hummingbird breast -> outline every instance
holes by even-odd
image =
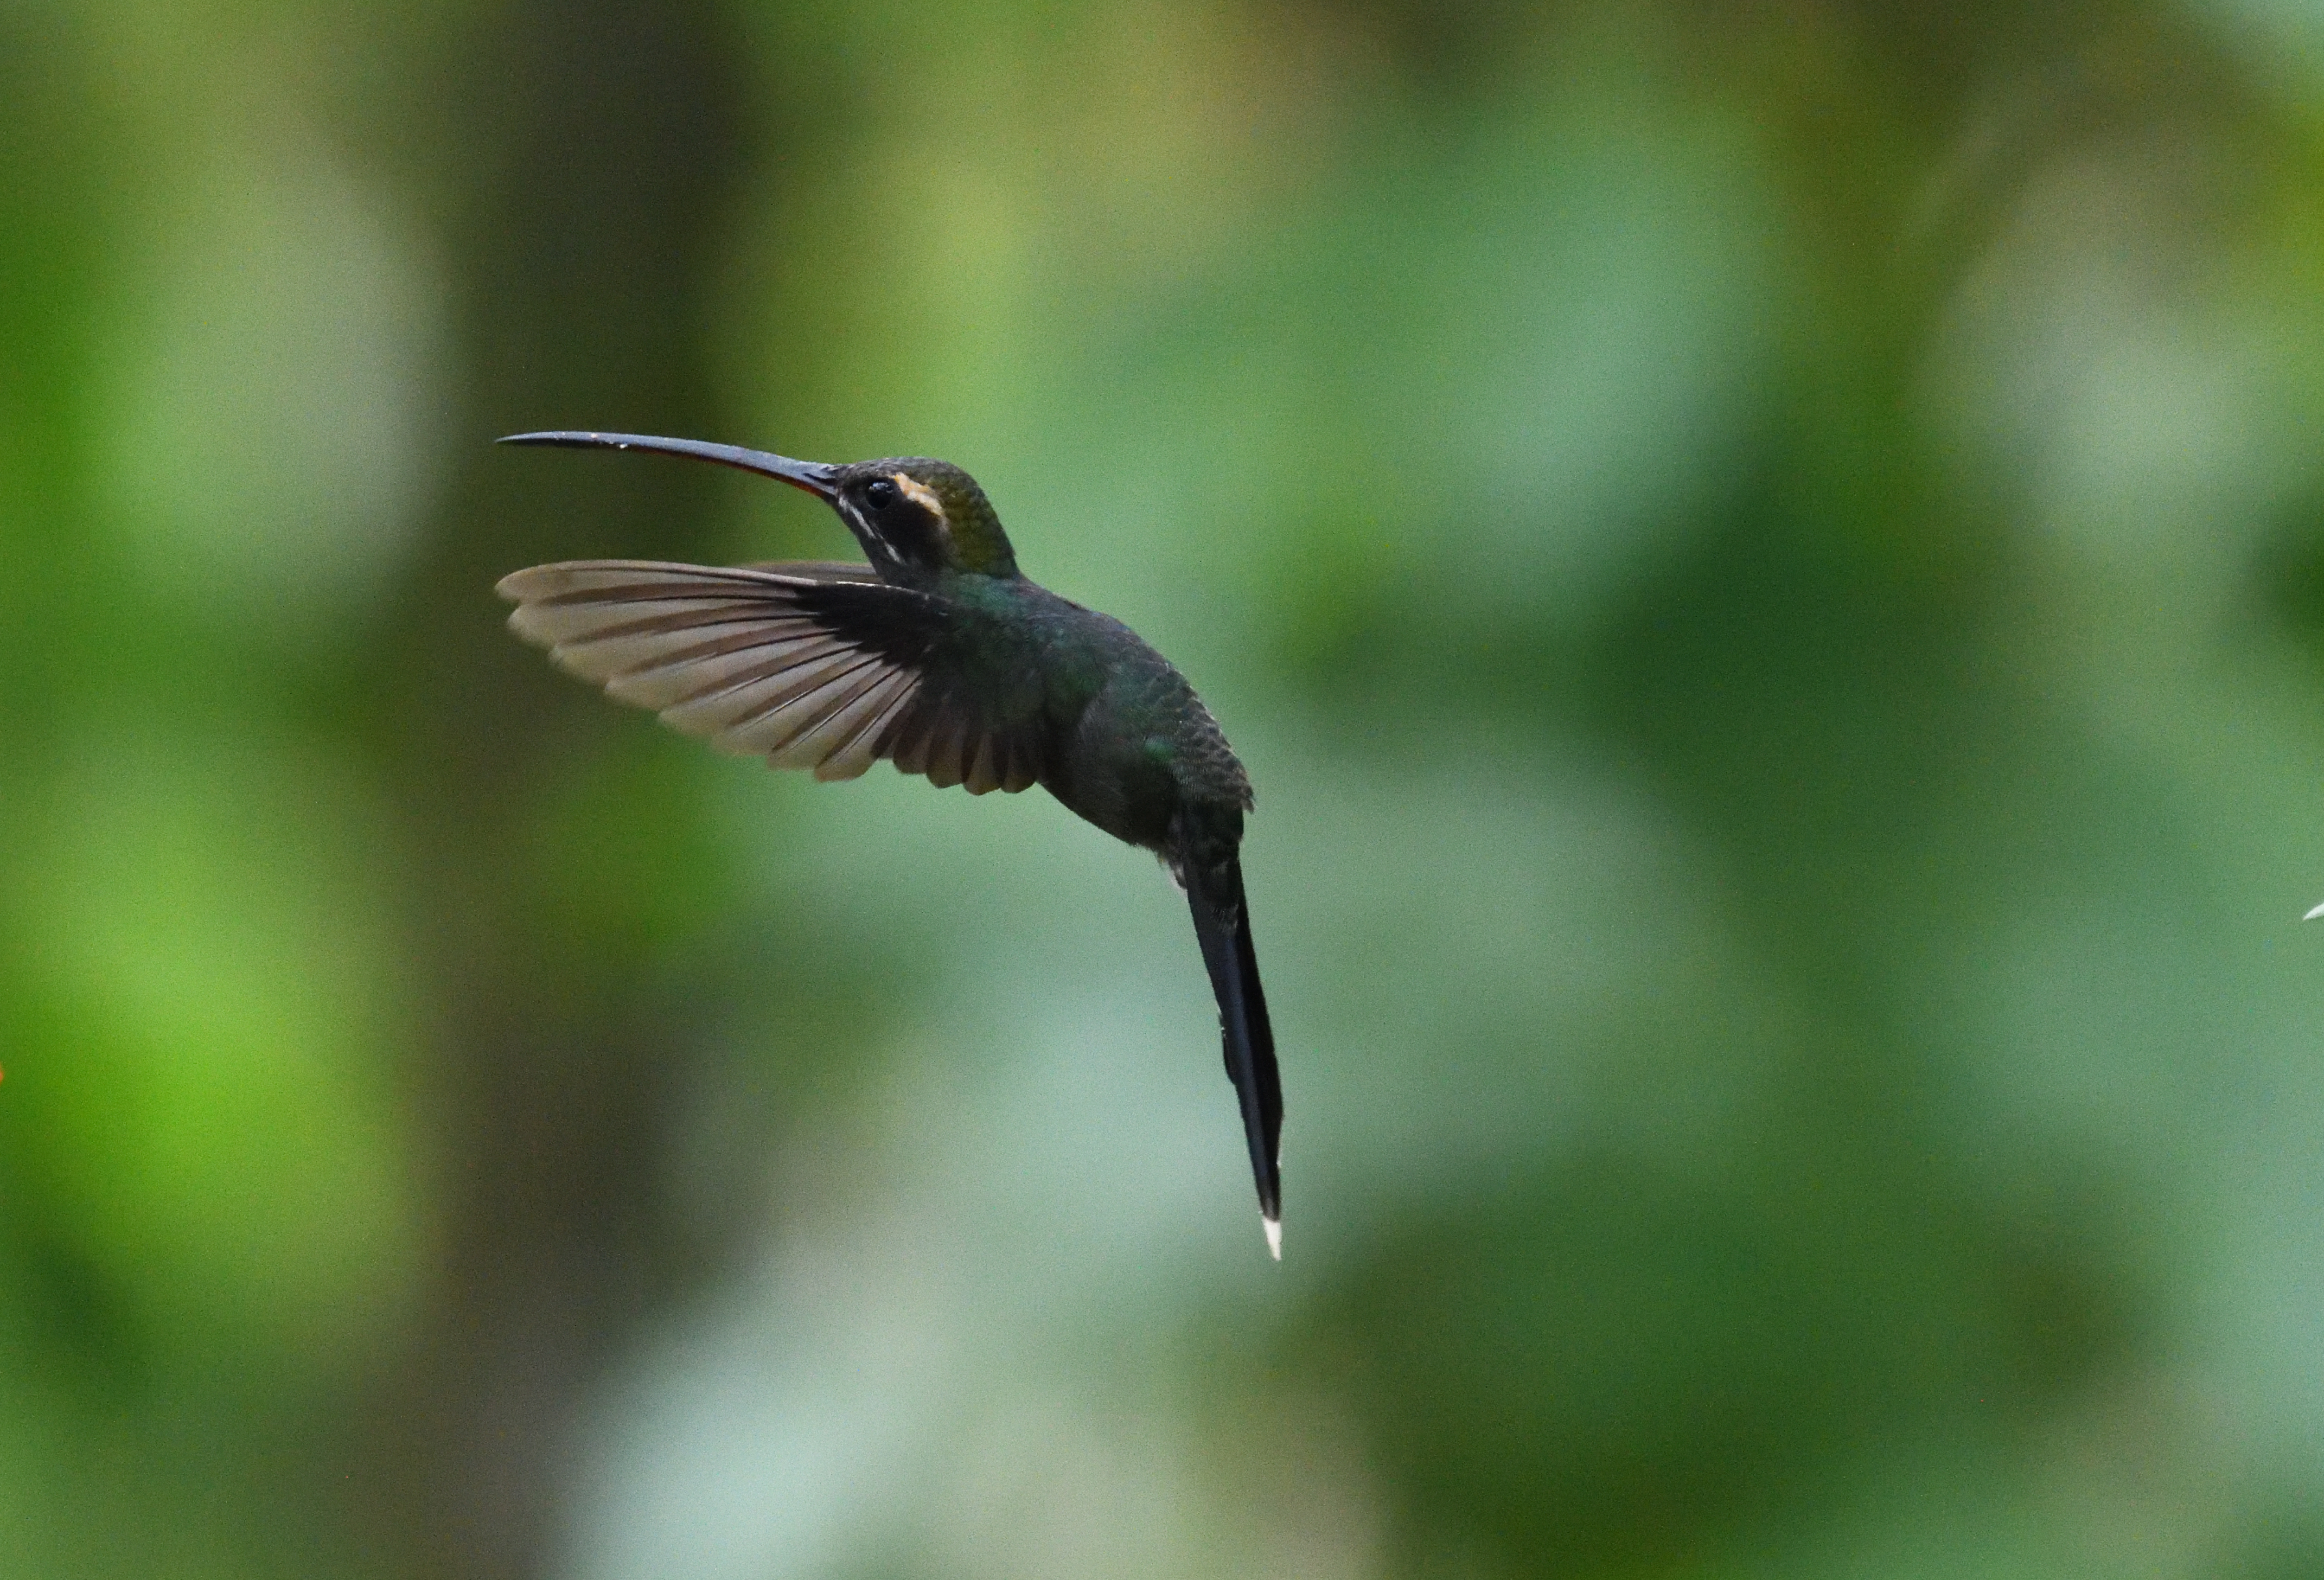
[[[1051,792],[1078,814],[1126,842],[1168,854],[1184,813],[1199,809],[1209,822],[1230,821],[1239,836],[1241,814],[1252,803],[1248,778],[1210,713],[1177,670],[1120,623],[1097,615],[1111,629],[1105,676],[1071,726],[1070,739],[1056,758],[1067,769]]]
[[[1121,622],[1020,579],[959,578],[943,590],[954,613],[954,636],[938,663],[965,692],[978,695],[996,718],[1039,716],[1043,745],[1039,781],[1069,810],[1123,841],[1168,854],[1183,813],[1192,811],[1231,840],[1240,837],[1241,814],[1252,804],[1250,782],[1214,721],[1179,671]]]

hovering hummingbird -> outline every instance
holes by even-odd
[[[717,747],[833,780],[858,776],[881,758],[941,787],[1019,792],[1037,784],[1099,830],[1157,854],[1184,890],[1220,1012],[1226,1070],[1237,1091],[1268,1248],[1280,1260],[1280,1083],[1238,860],[1244,816],[1255,804],[1250,781],[1212,716],[1177,670],[1120,621],[1058,597],[1022,576],[997,515],[978,483],[954,464],[918,456],[825,465],[711,442],[562,430],[511,436],[503,444],[647,450],[710,461],[794,484],[833,507],[871,563],[782,562],[729,568],[630,560],[567,562],[519,570],[497,583],[518,635],[547,648],[559,665]]]

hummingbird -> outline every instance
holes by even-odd
[[[637,560],[575,561],[520,569],[496,584],[518,636],[547,648],[557,664],[715,747],[832,781],[860,776],[877,760],[974,795],[1042,786],[1067,809],[1117,839],[1157,854],[1183,891],[1219,1009],[1225,1069],[1237,1094],[1268,1250],[1280,1260],[1280,1081],[1239,863],[1244,818],[1255,806],[1250,781],[1212,715],[1177,669],[1120,621],[1068,601],[1026,579],[987,495],[964,469],[938,459],[903,456],[832,465],[706,441],[586,431],[511,435],[501,444],[650,451],[710,462],[793,484],[833,508],[869,563],[798,561],[720,567]]]

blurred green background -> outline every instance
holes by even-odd
[[[0,3],[0,1576],[752,1577],[2306,1576],[2324,1574],[2324,929],[2298,923],[2324,888],[2324,8],[2295,0],[1960,5],[1130,0],[1062,5]],[[1245,859],[1287,1084],[1286,1262],[1266,1260],[1194,939],[1167,882],[1038,795],[975,800],[889,773],[825,786],[719,758],[567,680],[504,632],[492,582],[532,561],[605,555],[736,560],[844,552],[837,523],[788,490],[653,458],[493,450],[493,435],[551,426],[678,433],[829,459],[928,452],[980,475],[1038,580],[1130,620],[1202,687],[1260,786]]]

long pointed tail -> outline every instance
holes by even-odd
[[[1271,1029],[1257,964],[1238,858],[1231,854],[1222,862],[1186,863],[1184,874],[1196,934],[1220,1007],[1225,1069],[1238,1093],[1263,1222],[1271,1253],[1280,1260],[1280,1195],[1279,1145],[1283,1105]]]

